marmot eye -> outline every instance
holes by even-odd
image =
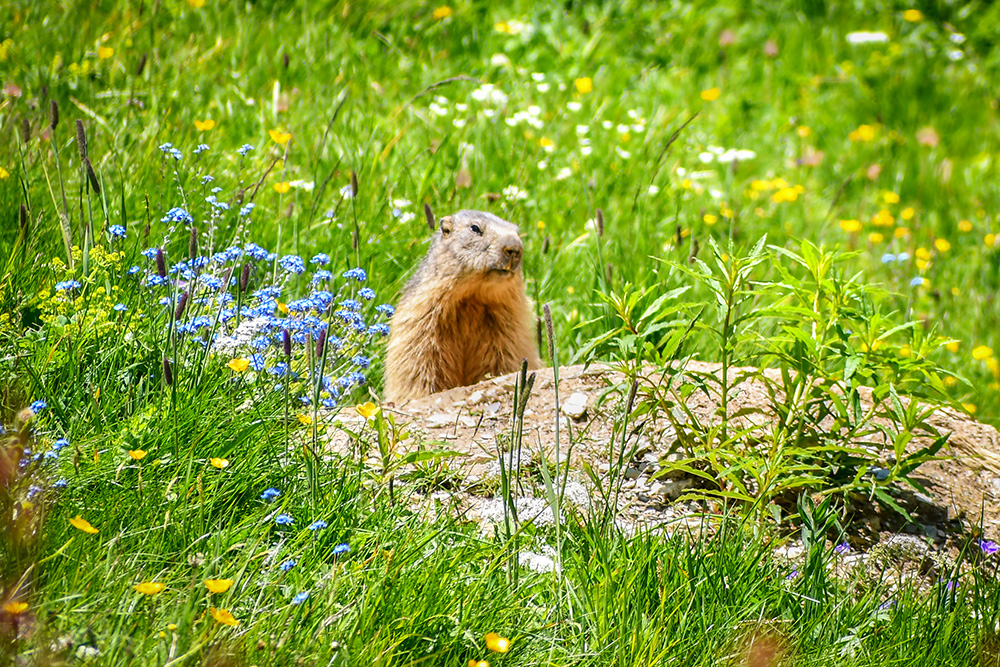
[[[479,235],[482,235],[483,233],[481,229],[478,225],[472,225],[470,228],[473,232]]]

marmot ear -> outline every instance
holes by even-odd
[[[453,221],[452,216],[445,216],[440,219],[440,228],[443,235],[446,236],[452,231],[453,227]]]

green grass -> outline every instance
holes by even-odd
[[[202,255],[251,240],[280,255],[328,253],[334,276],[360,265],[381,302],[392,302],[426,247],[425,202],[439,215],[462,208],[492,210],[523,228],[527,287],[538,308],[551,303],[560,360],[589,359],[590,343],[619,324],[599,296],[649,288],[651,298],[694,281],[676,266],[709,255],[709,236],[742,255],[765,235],[773,247],[801,253],[802,242],[848,251],[831,282],[853,276],[879,315],[852,292],[853,320],[882,331],[909,323],[872,347],[859,331],[841,329],[828,375],[858,357],[879,377],[996,423],[1000,402],[996,294],[1000,281],[997,80],[1000,58],[994,34],[1000,11],[988,3],[925,7],[920,21],[905,20],[903,5],[809,1],[784,3],[455,4],[443,20],[416,4],[108,2],[12,2],[2,12],[0,130],[0,421],[13,431],[18,410],[40,398],[50,405],[34,419],[31,447],[43,453],[61,436],[71,443],[55,460],[3,481],[2,599],[28,602],[21,616],[0,616],[0,650],[44,665],[48,655],[75,663],[94,645],[97,664],[223,663],[226,652],[245,664],[460,664],[488,658],[482,637],[493,630],[513,639],[511,653],[492,656],[493,665],[738,664],[742,643],[756,634],[787,646],[794,664],[973,664],[994,650],[999,590],[987,567],[970,560],[955,592],[917,590],[873,572],[829,581],[821,564],[834,557],[820,544],[798,579],[770,555],[776,537],[729,518],[711,540],[620,534],[578,517],[569,517],[560,536],[530,525],[511,540],[485,536],[455,519],[428,520],[406,503],[412,490],[401,481],[390,495],[383,474],[350,457],[317,458],[307,450],[324,435],[316,412],[288,402],[316,390],[300,382],[273,392],[274,378],[226,369],[229,358],[167,335],[181,291],[139,288],[128,266],[152,267],[139,252],[162,244],[171,267],[189,256],[189,233],[160,219],[179,205],[194,215]],[[775,249],[753,280],[807,286],[808,272]],[[563,576],[516,568],[516,551],[557,546]],[[354,341],[372,360],[367,383],[344,403],[378,398],[382,348]],[[737,345],[726,363],[775,363],[773,348]],[[74,124],[84,123],[99,197],[81,164]],[[627,342],[597,348],[618,361],[649,353]],[[852,31],[884,31],[889,43],[856,45],[845,39]],[[695,334],[685,352],[717,361],[710,338]],[[753,151],[753,158],[720,165],[710,147]],[[109,226],[126,226],[121,257],[107,257]],[[282,275],[262,262],[251,275],[251,291]],[[53,294],[55,283],[71,278],[82,281],[71,302]],[[695,310],[712,297],[702,283],[681,296]],[[201,582],[212,577],[235,580],[228,593],[209,595]],[[218,304],[191,302],[183,317],[215,317]],[[307,276],[288,280],[282,301],[307,294]],[[241,622],[235,629],[215,622],[208,607],[226,608]],[[166,583],[166,590],[147,598],[132,588],[145,580]],[[100,530],[88,535],[67,523],[79,513]],[[77,252],[70,275],[61,219]],[[337,280],[338,298],[357,295],[360,285]],[[253,199],[252,223],[241,225],[236,211]],[[169,141],[185,155],[177,162],[156,148]],[[293,366],[300,373],[311,361],[298,345]],[[228,212],[204,202],[213,185]],[[770,338],[778,324],[765,320],[754,335]],[[283,490],[274,504],[259,499],[268,486]],[[295,518],[291,527],[274,525],[278,509]],[[271,129],[292,134],[286,146],[271,139]],[[595,232],[596,209],[603,210],[604,235]],[[225,470],[207,464],[211,456],[230,460]],[[58,103],[59,124],[51,129],[51,102]],[[354,172],[359,194],[345,197]],[[763,291],[751,306],[772,305]]]

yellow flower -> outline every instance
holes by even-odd
[[[865,142],[873,140],[876,132],[873,127],[866,124],[862,124],[855,130],[850,133],[849,136],[850,141],[859,142]]]
[[[897,204],[900,200],[898,194],[890,191],[885,191],[882,196],[885,203],[890,204]]]
[[[894,230],[894,238],[901,239],[905,237],[909,236],[910,232],[909,228],[905,227],[900,227]]]
[[[74,518],[69,520],[69,523],[74,527],[89,534],[95,534],[99,532],[97,528],[93,527],[87,520],[82,519],[80,515],[78,515]]]
[[[915,214],[915,210],[911,207],[907,207],[900,212],[900,218],[905,221],[911,220]]]
[[[718,87],[714,87],[709,89],[703,90],[700,94],[701,99],[705,101],[713,101],[719,98],[721,92]]]
[[[894,219],[887,209],[882,209],[872,217],[872,224],[880,227],[894,225]]]
[[[380,408],[370,401],[356,406],[357,412],[366,419],[371,419],[379,413]]]
[[[114,49],[110,47],[99,47],[97,51],[98,55],[100,59],[107,59],[111,58],[114,54]]]
[[[312,423],[312,416],[305,414],[300,414],[296,416],[300,422],[305,425],[308,425]]]
[[[282,194],[287,193],[290,189],[290,182],[278,182],[273,185],[275,191]]]
[[[952,340],[946,344],[946,349],[953,353],[957,353],[959,349],[960,342],[956,340]]]
[[[187,0],[188,4],[193,8],[197,9],[202,7],[206,4],[206,0]]]
[[[911,348],[907,345],[902,346],[899,351],[899,356],[905,358],[909,358],[912,353]]]
[[[545,228],[545,222],[543,221],[538,221],[537,224],[538,229],[540,230],[544,230]]]
[[[972,356],[975,360],[980,361],[986,360],[993,356],[993,350],[989,347],[985,345],[979,345],[972,350]]]
[[[212,606],[209,611],[212,616],[218,623],[233,626],[238,626],[240,622],[228,611],[225,609],[218,609]]]
[[[997,236],[991,233],[984,236],[984,244],[988,247],[994,247],[996,244]]]
[[[0,167],[0,180],[5,180],[10,177],[8,176],[10,175],[8,171],[2,167]]]
[[[797,127],[796,131],[799,137],[805,138],[811,135],[812,131],[810,127],[804,125]]]
[[[544,137],[539,140],[539,143],[542,148],[549,148],[555,146],[555,142],[547,137]]]
[[[212,130],[215,126],[216,122],[212,119],[207,119],[203,120],[195,120],[194,123],[197,130],[201,131],[205,131]]]
[[[923,247],[919,247],[915,250],[914,254],[916,258],[924,260],[929,260],[931,256],[930,252],[927,248]]]
[[[772,196],[772,201],[776,203],[796,201],[800,192],[799,185],[795,187],[784,187],[776,191]]]
[[[845,220],[840,220],[839,224],[842,230],[848,233],[856,233],[861,231],[862,227],[861,222],[855,219],[849,219]]]
[[[938,252],[942,253],[946,252],[951,249],[951,243],[944,239],[939,238],[935,240],[934,244]]]
[[[581,94],[587,94],[593,91],[593,80],[589,77],[583,77],[575,79],[574,84],[577,91]]]
[[[972,231],[973,225],[969,220],[962,219],[958,224],[958,229],[962,232],[968,232]]]
[[[575,289],[574,286],[568,286],[566,290],[567,292],[567,294],[572,295],[575,293]]]
[[[242,372],[246,371],[250,363],[248,358],[236,358],[227,363],[227,367],[234,371],[238,372]]]
[[[708,226],[715,225],[718,220],[718,216],[711,214],[706,214],[703,216],[703,220]]]
[[[921,11],[917,9],[911,9],[904,11],[903,16],[904,19],[909,22],[917,22],[923,19],[923,15]]]
[[[472,660],[468,660],[468,667],[490,667],[490,663],[484,660],[480,661]]]
[[[166,588],[165,583],[153,582],[145,582],[136,585],[133,587],[136,591],[146,595],[154,595],[160,592]]]
[[[884,235],[877,232],[873,232],[868,235],[868,239],[870,243],[875,244],[882,243],[884,239]]]
[[[682,182],[682,187],[685,189],[691,189],[692,187],[692,182],[691,180],[686,178]]]
[[[951,287],[951,292],[953,296],[959,296],[961,292],[960,288],[956,287]]]
[[[958,379],[953,376],[946,376],[943,381],[946,387],[955,387],[958,383]]]
[[[133,460],[139,461],[143,459],[147,455],[147,451],[139,449],[134,450],[129,450],[128,454]]]
[[[271,129],[273,130],[269,130],[269,135],[271,139],[280,145],[286,145],[291,138],[292,137],[291,133],[285,133],[275,129]]]
[[[224,469],[230,465],[228,459],[217,457],[213,457],[209,459],[209,465],[210,465],[218,469]]]
[[[452,7],[445,5],[436,8],[433,13],[433,17],[438,20],[441,20],[452,16],[453,12]]]
[[[25,602],[13,601],[4,605],[3,610],[14,616],[19,615],[28,609],[29,605]]]
[[[489,650],[500,653],[506,653],[510,647],[510,640],[492,632],[485,635],[484,639]]]
[[[233,583],[233,580],[227,579],[209,579],[204,581],[204,584],[209,591],[213,593],[223,593],[229,590]]]
[[[964,403],[963,406],[967,412],[971,414],[975,414],[977,410],[977,408],[975,404],[969,403]]]

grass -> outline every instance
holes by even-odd
[[[389,492],[385,471],[323,451],[321,401],[378,402],[381,373],[381,336],[351,332],[351,316],[328,318],[344,345],[316,348],[318,330],[301,325],[286,354],[278,327],[261,351],[269,368],[290,364],[283,376],[228,365],[253,350],[213,355],[192,339],[217,330],[222,309],[260,303],[251,293],[279,283],[284,304],[310,295],[310,277],[325,266],[332,300],[358,299],[365,326],[383,322],[373,306],[393,302],[429,237],[422,210],[488,209],[522,226],[529,294],[551,308],[559,359],[649,360],[650,351],[621,334],[606,345],[592,344],[620,324],[613,304],[642,289],[652,298],[673,289],[693,310],[713,301],[712,289],[680,269],[693,257],[710,260],[710,238],[736,257],[768,238],[754,283],[792,287],[774,302],[789,306],[815,276],[790,258],[808,242],[845,253],[825,281],[860,285],[827,323],[830,375],[860,357],[879,377],[995,424],[1000,404],[996,295],[1000,280],[997,173],[997,7],[984,3],[925,7],[918,18],[901,5],[854,3],[682,3],[451,5],[177,1],[138,3],[13,2],[5,4],[0,62],[5,87],[0,106],[0,406],[10,437],[0,454],[3,520],[1,655],[39,664],[459,664],[488,659],[495,665],[748,664],[768,645],[795,664],[994,664],[999,595],[990,560],[966,555],[957,586],[918,587],[876,569],[831,579],[832,544],[816,544],[802,563],[785,563],[772,555],[783,534],[734,517],[719,520],[713,538],[624,532],[571,514],[557,533],[528,524],[503,540],[452,518],[429,518],[408,501],[422,499],[404,478]],[[161,247],[168,267],[251,241],[277,254],[261,260],[222,258],[209,272],[229,285],[230,304],[216,287],[140,285],[158,269],[141,251]],[[685,352],[735,364],[775,364],[775,350],[751,344],[720,347],[695,330]],[[516,567],[517,552],[554,544],[560,575]],[[384,415],[365,423],[355,442],[388,451]],[[492,631],[513,640],[509,654],[488,653],[482,637]],[[188,224],[162,220],[176,206],[189,211],[196,229],[194,253]],[[852,44],[854,31],[885,32],[885,43]],[[307,260],[301,276],[278,261],[292,253]],[[330,389],[354,371],[366,376],[338,395]],[[76,121],[83,122],[91,175],[80,154]],[[742,306],[763,310],[776,292],[762,292]],[[753,335],[773,339],[778,324],[764,318]],[[209,593],[205,579],[232,579],[228,592]],[[320,362],[333,381],[318,385],[308,370]],[[78,514],[99,530],[92,535],[69,524]],[[144,581],[166,584],[151,596],[133,588]],[[41,457],[19,469],[22,445]],[[21,410],[38,399],[49,405],[30,417]],[[832,325],[837,316],[861,324],[863,331]],[[365,269],[365,282],[341,277],[354,267]]]

